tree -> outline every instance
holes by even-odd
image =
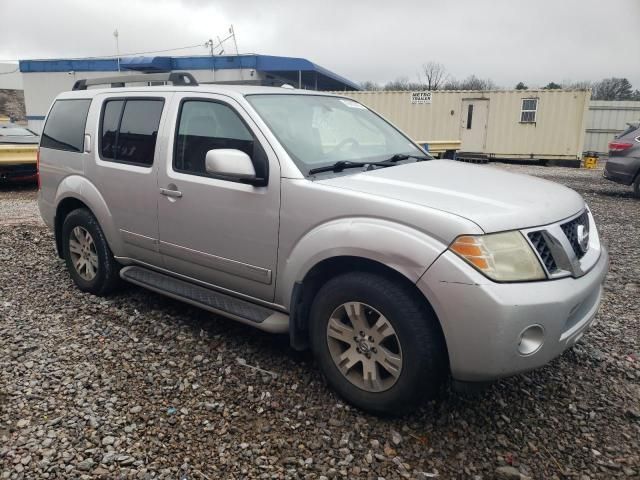
[[[392,81],[388,82],[384,85],[383,90],[390,91],[415,91],[426,90],[427,88],[426,84],[414,82],[409,81],[408,77],[400,77]]]
[[[496,84],[490,79],[483,79],[479,78],[474,75],[470,75],[465,79],[457,83],[457,89],[462,90],[489,90],[496,89]]]
[[[426,81],[426,90],[438,90],[446,80],[447,74],[444,65],[439,63],[431,61],[426,64],[423,64],[423,71]]]
[[[523,82],[519,82],[515,87],[516,90],[527,90],[528,88]]]
[[[631,83],[625,78],[621,78],[611,77],[613,78],[604,79],[593,85],[592,98],[595,100],[629,100],[633,98],[634,94]]]
[[[543,89],[561,89],[562,87],[561,85],[556,83],[552,81],[553,82],[549,82]]]
[[[392,81],[387,82],[382,89],[389,91],[399,90],[400,91],[409,90],[409,82],[408,77],[400,77]]]
[[[577,82],[569,81],[564,81],[562,84],[562,88],[567,89],[587,89],[591,88],[591,82],[589,81],[575,81]]]
[[[366,81],[360,82],[360,86],[362,90],[369,91],[377,91],[381,90],[381,88],[379,84],[373,81],[368,80]]]

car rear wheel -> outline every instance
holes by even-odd
[[[640,174],[639,172],[636,176],[635,183],[634,181],[633,188],[633,193],[636,198],[640,198]]]
[[[310,328],[312,349],[329,384],[346,400],[364,410],[379,414],[400,415],[410,410],[423,400],[436,395],[446,374],[446,352],[442,335],[433,312],[415,292],[383,276],[362,272],[355,272],[342,275],[331,280],[322,287],[316,296],[311,309]]]
[[[68,214],[64,221],[62,229],[62,237],[63,255],[72,278],[80,290],[101,296],[106,295],[115,289],[119,283],[118,270],[118,264],[114,259],[103,232],[94,216],[86,209],[77,209]]]

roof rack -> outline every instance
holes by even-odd
[[[124,87],[126,83],[147,82],[164,82],[169,83],[175,86],[197,86],[198,84],[193,75],[187,72],[167,72],[163,73],[159,73],[135,75],[82,79],[76,81],[73,86],[72,90],[86,90],[88,86],[103,85],[109,85],[113,88]]]

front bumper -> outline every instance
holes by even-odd
[[[441,323],[449,355],[451,373],[454,380],[466,382],[480,382],[493,380],[538,368],[546,364],[577,342],[584,332],[593,322],[599,306],[609,262],[607,250],[603,247],[599,259],[587,273],[578,278],[569,277],[553,280],[517,283],[496,283],[487,279],[456,255],[448,251],[441,255],[420,279],[417,285],[432,305]],[[532,354],[522,355],[518,349],[522,332],[533,325],[541,326],[544,333],[542,346]]]

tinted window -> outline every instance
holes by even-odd
[[[259,143],[254,139],[253,135],[234,110],[224,104],[204,101],[185,101],[182,105],[181,109],[174,154],[174,170],[201,175],[206,175],[205,160],[207,151],[217,149],[237,149],[243,151],[253,159],[257,176],[265,179],[267,162],[266,156]]]
[[[163,107],[163,100],[136,100],[115,100],[106,102],[103,111],[101,134],[101,154],[103,159],[107,159],[147,166],[152,166],[158,129]]]
[[[42,136],[41,143],[41,147],[77,152],[83,151],[83,146],[85,127],[88,110],[91,103],[91,99],[80,99],[78,100],[59,100],[55,102],[48,116]]]
[[[102,122],[101,141],[101,154],[104,159],[115,159],[118,128],[124,100],[117,100],[115,101],[109,101],[105,103]]]

